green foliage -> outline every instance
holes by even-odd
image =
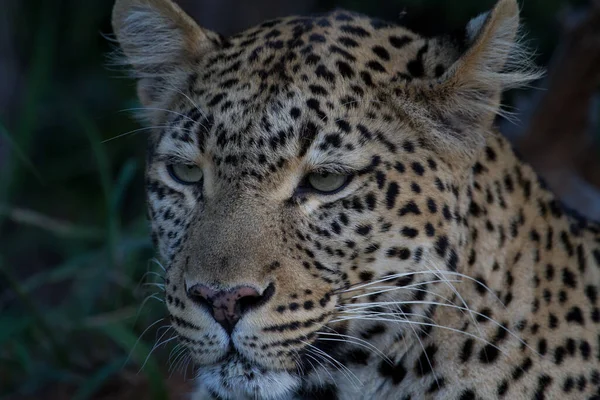
[[[132,83],[103,67],[110,44],[100,36],[101,31],[108,33],[110,3],[65,1],[22,4],[15,18],[15,36],[27,62],[25,90],[13,112],[2,116],[0,140],[9,147],[8,158],[0,160],[0,398],[12,395],[35,395],[39,390],[62,386],[77,399],[91,398],[110,380],[127,370],[138,372],[154,343],[155,329],[150,330],[137,342],[145,328],[165,315],[160,302],[149,303],[140,311],[139,306],[148,294],[140,285],[143,276],[152,265],[147,262],[153,255],[146,227],[143,202],[143,137],[128,137],[102,145],[105,139],[138,128],[130,116],[119,112],[133,103]],[[153,399],[166,399],[167,395],[163,380],[165,363],[150,357],[141,373],[147,376]],[[24,31],[31,28],[30,20],[36,21],[30,37]]]

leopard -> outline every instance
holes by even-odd
[[[148,143],[145,182],[150,230],[164,273],[164,297],[169,323],[194,365],[194,399],[457,399],[600,399],[600,224],[565,206],[497,128],[499,117],[509,117],[502,101],[506,90],[534,84],[543,74],[524,45],[517,0],[499,0],[493,7],[452,32],[433,36],[420,35],[401,25],[340,9],[317,15],[277,18],[228,37],[202,27],[171,0],[116,0],[111,19],[119,53],[114,62],[128,70],[135,81]]]

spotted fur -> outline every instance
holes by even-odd
[[[234,399],[600,399],[600,313],[598,293],[600,274],[600,226],[566,211],[529,166],[515,156],[509,144],[492,127],[502,91],[538,77],[517,45],[518,11],[516,0],[500,0],[492,11],[472,20],[461,33],[426,39],[402,27],[341,10],[315,17],[293,17],[270,21],[227,39],[201,28],[169,0],[117,0],[113,17],[116,35],[138,81],[138,91],[150,129],[146,187],[153,238],[166,267],[165,296],[173,327],[198,368],[197,398]],[[224,290],[242,285],[271,293],[242,316],[230,334],[185,291],[196,283]],[[346,187],[327,195],[297,189],[308,172],[325,169],[352,176]],[[170,177],[167,167],[176,163],[199,165],[205,176],[199,184],[183,186]]]

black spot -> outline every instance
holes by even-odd
[[[386,71],[386,70],[379,62],[375,61],[370,61],[366,64],[368,68],[374,71],[379,72],[385,73]]]
[[[432,198],[428,198],[427,203],[428,208],[431,213],[436,213],[437,211],[437,205],[433,199]]]
[[[582,312],[580,308],[576,306],[573,306],[569,311],[566,316],[566,320],[569,322],[575,322],[581,325],[584,325],[584,320]]]
[[[299,118],[301,114],[301,110],[299,108],[295,107],[293,107],[290,111],[290,116],[292,116],[292,118],[296,120],[297,119]]]
[[[459,398],[459,400],[475,400],[475,393],[473,390],[469,389],[467,389],[462,392]]]
[[[340,28],[341,31],[360,37],[369,37],[370,33],[361,27],[357,26],[349,25],[342,25]]]
[[[387,209],[391,209],[395,206],[395,202],[397,197],[399,193],[399,187],[397,183],[395,182],[391,182],[388,186],[388,188],[386,194],[386,205]]]
[[[384,360],[379,364],[379,373],[384,377],[392,380],[392,383],[395,385],[399,384],[404,378],[406,376],[407,372],[401,362],[396,363],[395,365],[391,365],[388,361]]]
[[[311,42],[315,42],[322,43],[326,42],[326,38],[322,35],[314,33],[309,36],[309,41]]]
[[[363,81],[366,85],[370,87],[374,87],[375,86],[372,80],[372,79],[371,75],[367,72],[365,71],[361,71],[360,75]]]
[[[410,227],[404,227],[403,229],[402,227],[401,234],[404,236],[408,238],[416,238],[414,237],[418,236],[418,230]]]
[[[503,396],[507,393],[509,387],[508,382],[507,380],[503,380],[499,386],[498,385],[497,392],[498,396],[502,397]]]
[[[309,85],[309,89],[313,95],[320,95],[325,96],[329,93],[327,91],[323,86],[317,85]]]
[[[567,268],[563,268],[563,283],[567,286],[573,288],[575,288],[577,284],[577,280],[575,274]]]
[[[551,385],[553,379],[549,376],[545,374],[538,376],[538,385],[534,394],[534,399],[537,400],[541,400],[545,398],[545,394],[544,393],[547,388],[547,387]]]
[[[425,44],[417,53],[416,59],[410,61],[407,65],[407,69],[410,74],[414,77],[418,78],[423,77],[425,72],[424,69],[423,58],[424,54],[428,49],[428,44]]]
[[[377,56],[384,60],[390,60],[390,56],[388,52],[384,47],[380,46],[374,46],[372,50]]]
[[[520,366],[515,367],[512,374],[512,378],[515,380],[519,380],[533,365],[533,360],[532,362],[531,358],[527,357],[521,364]]]
[[[343,45],[350,48],[358,47],[359,45],[355,40],[348,37],[341,37],[337,40]]]
[[[413,171],[418,175],[421,176],[424,174],[425,170],[422,164],[421,164],[417,162],[413,162],[411,166],[412,166]]]
[[[554,314],[550,313],[549,316],[549,327],[552,329],[554,329],[558,327],[558,323],[559,323],[558,319]]]
[[[582,357],[584,360],[588,360],[590,356],[591,351],[591,347],[587,341],[582,341],[580,344],[580,350]]]
[[[590,285],[589,284],[586,288],[586,295],[592,304],[596,304],[598,296],[597,290],[596,286]]]
[[[427,223],[425,227],[425,231],[428,237],[433,237],[435,234],[435,230],[434,226],[431,223]]]
[[[444,258],[446,254],[449,243],[448,238],[446,235],[441,235],[436,242],[435,247],[437,253],[440,257]]]
[[[413,39],[407,36],[397,37],[399,36],[390,36],[389,39],[390,44],[394,47],[398,49],[399,49],[405,46],[413,41]]]
[[[496,345],[488,344],[480,351],[479,358],[480,362],[486,364],[494,363],[497,359],[500,353]]]
[[[474,340],[475,339],[469,338],[464,341],[459,357],[462,363],[464,363],[468,361],[471,356],[473,350]]]
[[[335,82],[335,74],[330,71],[322,64],[321,64],[316,68],[315,72],[317,77],[321,78],[329,82]]]
[[[435,355],[437,351],[437,346],[433,344],[429,344],[425,349],[417,361],[415,365],[415,373],[419,376],[423,376],[428,374],[432,372],[436,364],[435,359]]]
[[[537,351],[542,355],[545,355],[547,352],[547,343],[546,339],[543,339],[543,338],[539,340],[538,345]]]
[[[374,275],[373,272],[369,271],[363,271],[359,274],[359,278],[363,281],[370,281],[372,280]]]
[[[358,235],[366,236],[371,231],[372,227],[369,225],[362,225],[356,228],[356,233],[360,234]]]
[[[337,61],[336,64],[341,75],[346,78],[353,78],[355,75],[355,73],[348,63],[341,61]]]

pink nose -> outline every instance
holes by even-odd
[[[272,296],[274,289],[272,283],[261,295],[255,288],[248,286],[240,286],[224,290],[215,290],[207,286],[201,284],[197,284],[187,289],[188,297],[197,304],[208,306],[215,320],[230,334],[235,325],[246,312],[265,303]]]

